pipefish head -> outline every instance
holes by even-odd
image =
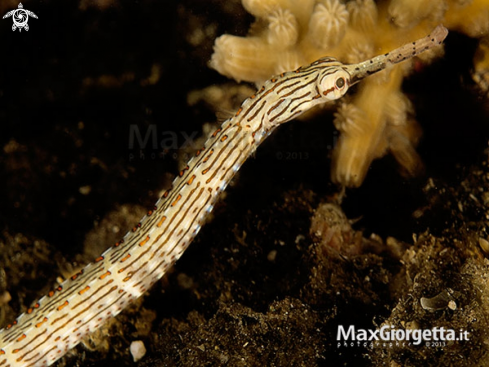
[[[346,66],[333,58],[327,57],[318,60],[310,66],[313,67],[319,67],[319,72],[317,80],[317,87],[321,96],[328,101],[339,99],[346,93],[351,83],[351,74],[343,67]]]
[[[319,68],[318,87],[320,94],[327,100],[333,100],[341,98],[347,91],[349,87],[357,83],[365,78],[382,70],[389,66],[402,62],[418,55],[423,52],[441,44],[448,34],[448,30],[440,24],[427,36],[418,40],[404,45],[392,51],[357,64],[343,64],[332,58],[322,58],[311,64],[311,68],[315,67]]]

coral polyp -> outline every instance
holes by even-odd
[[[324,49],[328,49],[337,45],[343,38],[347,29],[349,15],[345,5],[337,0],[325,0],[315,4],[309,23],[309,28],[308,33],[311,37],[311,41],[319,48]]]

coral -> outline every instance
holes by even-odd
[[[388,9],[388,13],[392,20],[392,22],[401,28],[405,28],[414,26],[418,23],[420,19],[428,19],[436,24],[442,21],[447,5],[444,0],[432,0],[428,1],[422,0],[392,0],[389,5]]]
[[[339,43],[344,36],[347,28],[349,15],[345,5],[336,0],[325,1],[315,4],[309,23],[309,29],[308,34],[316,47],[328,49]]]
[[[248,81],[260,85],[273,75],[307,64],[323,56],[333,56],[345,63],[357,63],[428,34],[440,22],[450,29],[478,38],[488,37],[489,29],[489,6],[485,0],[433,0],[428,2],[420,0],[393,0],[376,4],[373,0],[354,0],[346,2],[338,0],[306,0],[302,1],[286,0],[242,0],[243,7],[257,18],[247,37],[224,35],[216,39],[213,54],[210,65],[219,72],[238,81]],[[403,80],[412,70],[417,60],[412,60],[380,73],[364,81],[354,96],[345,102],[341,102],[335,117],[335,125],[341,133],[339,141],[333,153],[332,178],[335,182],[354,187],[361,185],[372,161],[390,152],[398,162],[404,175],[413,176],[421,170],[423,164],[415,149],[422,132],[413,116],[415,111],[401,90]],[[484,90],[488,90],[489,56],[486,38],[485,42],[481,42],[475,66],[474,78]],[[444,52],[440,47],[417,57],[418,62],[429,63]]]

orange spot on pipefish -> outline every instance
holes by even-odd
[[[160,220],[157,225],[157,227],[161,227],[163,223],[166,219],[168,217],[164,216],[160,219]]]
[[[139,246],[143,246],[148,242],[150,238],[149,235],[144,239],[144,240],[139,243]]]
[[[119,261],[122,263],[124,262],[131,257],[131,254],[127,254],[127,255]]]
[[[181,198],[182,196],[180,193],[175,200],[171,205],[172,207],[176,205]]]
[[[69,302],[67,301],[66,300],[63,304],[57,307],[57,311],[61,311],[64,307],[68,306]]]
[[[196,177],[196,175],[192,175],[192,176],[187,182],[188,185],[191,185]]]
[[[36,328],[39,328],[43,324],[48,321],[48,318],[46,317],[44,317],[43,321],[40,322],[35,325]]]
[[[79,295],[81,295],[88,291],[90,288],[90,286],[86,286],[86,287],[78,292]]]
[[[112,274],[110,273],[112,272],[108,271],[107,272],[103,274],[98,278],[102,280],[106,277]]]
[[[26,334],[22,334],[18,339],[17,337],[17,342],[19,342],[25,338],[26,338]]]

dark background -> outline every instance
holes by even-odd
[[[185,141],[180,132],[201,134],[202,123],[215,120],[213,111],[203,104],[190,109],[186,103],[187,92],[227,80],[208,67],[214,37],[226,33],[245,35],[253,18],[243,10],[238,1],[146,1],[115,1],[107,7],[94,6],[83,9],[83,2],[41,1],[25,1],[24,7],[36,13],[40,19],[29,19],[30,31],[11,31],[12,18],[0,20],[2,55],[0,62],[0,147],[14,141],[21,146],[14,154],[2,154],[0,161],[0,227],[6,226],[15,231],[27,231],[59,244],[70,242],[72,247],[63,251],[79,251],[79,237],[93,226],[92,216],[100,217],[116,203],[133,202],[149,206],[157,198],[155,190],[161,189],[170,179],[163,173],[176,171],[175,153],[170,151],[164,158],[151,159],[154,149],[147,147],[144,160],[138,157],[139,151],[129,149],[129,127],[134,124],[143,134],[150,124],[156,124],[159,131],[177,132],[180,144]],[[374,163],[362,188],[349,191],[345,206],[348,214],[364,216],[363,226],[369,231],[382,232],[386,226],[403,238],[410,237],[396,222],[411,221],[410,214],[423,201],[418,190],[429,176],[453,179],[456,165],[468,165],[479,157],[487,142],[485,99],[475,89],[469,73],[476,41],[451,31],[446,43],[446,57],[416,74],[405,83],[404,89],[413,101],[417,117],[425,132],[419,150],[427,168],[426,175],[417,180],[407,180],[398,175],[395,161],[389,157]],[[278,186],[285,188],[304,186],[325,193],[333,190],[329,180],[329,149],[336,135],[331,125],[331,114],[307,122],[293,122],[282,128],[270,138],[242,174],[244,203],[258,204]],[[215,25],[214,31],[197,46],[188,42],[193,32],[210,24]],[[119,84],[111,87],[87,84],[103,75],[119,78]],[[161,76],[155,85],[141,85],[155,64],[160,66]],[[307,152],[307,159],[277,159],[292,152]],[[79,188],[87,185],[91,187],[90,195],[79,194]],[[121,81],[126,74],[133,74],[133,80]],[[6,2],[0,10],[11,10]]]
[[[215,37],[225,33],[245,35],[253,18],[243,10],[238,1],[155,1],[114,1],[110,6],[81,8],[81,1],[48,1],[23,1],[24,8],[33,11],[40,19],[29,19],[30,31],[12,32],[12,19],[0,19],[0,231],[11,234],[20,233],[45,240],[68,259],[81,252],[85,234],[109,211],[119,204],[134,203],[149,207],[157,200],[159,190],[168,185],[177,167],[174,151],[167,152],[164,157],[150,158],[156,151],[150,147],[142,152],[147,159],[136,158],[140,152],[129,149],[129,128],[136,125],[144,132],[149,125],[157,124],[158,131],[200,133],[203,123],[215,121],[215,112],[203,103],[191,108],[187,104],[187,94],[192,90],[228,81],[207,66]],[[457,179],[461,167],[467,167],[481,159],[488,142],[487,98],[474,87],[470,73],[476,41],[451,31],[446,42],[446,56],[406,81],[403,88],[411,98],[424,134],[419,150],[427,168],[423,177],[407,180],[398,174],[396,164],[390,156],[373,163],[363,187],[348,191],[343,206],[349,218],[362,218],[357,224],[366,234],[375,233],[409,241],[413,232],[419,232],[433,224],[412,218],[412,211],[427,204],[422,190],[430,176],[449,184]],[[338,190],[329,180],[330,147],[335,137],[331,113],[307,122],[294,121],[282,127],[265,142],[255,157],[243,167],[227,198],[237,218],[271,205],[287,190],[313,190],[320,198]],[[197,45],[190,42],[193,31],[214,24],[214,30]],[[155,85],[144,85],[154,64],[160,66],[161,76]],[[118,82],[111,87],[88,83],[104,75],[114,76]],[[278,159],[292,152],[307,153],[307,159]],[[2,15],[18,5],[1,2]],[[133,75],[133,79],[124,81],[122,75]],[[83,187],[90,187],[90,193],[83,193]]]

